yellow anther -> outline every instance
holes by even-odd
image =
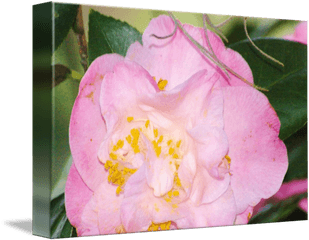
[[[148,119],[145,124],[145,126],[147,129],[150,123],[150,121]]]
[[[127,117],[127,120],[129,123],[133,121],[135,119],[132,117]]]
[[[174,182],[176,185],[177,186],[181,187],[181,185],[182,187],[181,182],[178,176],[178,173],[175,173]]]
[[[161,153],[161,146],[158,146],[158,143],[154,140],[153,139],[152,143],[157,157],[159,157]]]
[[[169,140],[167,143],[167,144],[169,147],[172,142],[172,140]]]
[[[109,153],[111,154],[109,155],[111,159],[116,160],[118,159],[117,155],[113,153]]]
[[[155,76],[151,77],[156,81],[156,77]]]
[[[132,128],[130,132],[133,137],[134,138],[138,138],[140,134],[138,130],[139,129],[134,128],[133,129]]]
[[[181,140],[180,140],[176,143],[176,147],[179,148],[181,143]]]
[[[113,151],[117,151],[118,150],[118,146],[116,145],[114,145],[112,149]]]
[[[129,134],[126,138],[127,141],[130,145],[132,141],[132,139],[131,134],[130,136]]]
[[[155,138],[158,137],[158,129],[154,129],[153,131]]]
[[[175,190],[174,192],[173,190],[173,196],[179,196],[179,191]]]
[[[179,168],[179,164],[175,163],[176,170],[180,169]],[[177,155],[177,154],[176,153],[176,155]]]
[[[230,164],[231,163],[231,159],[227,154],[225,157],[227,160],[228,164]]]
[[[169,81],[165,80],[160,79],[158,83],[158,88],[162,91],[163,91],[168,83],[168,82]]]
[[[163,141],[163,135],[161,135],[158,140],[157,142],[160,143]]]
[[[178,154],[174,153],[173,156],[174,159],[178,159],[179,158]]]
[[[161,230],[166,230],[166,224],[165,223],[161,223],[160,226]]]
[[[171,222],[170,220],[168,223],[167,221],[166,228],[168,231],[170,228]]]
[[[169,147],[169,154],[172,155],[174,153],[175,149],[171,147],[170,149]]]
[[[165,198],[166,203],[167,202],[171,202],[171,199],[169,198]]]
[[[173,208],[177,208],[178,206],[178,204],[173,204],[172,206]]]
[[[172,197],[172,190],[171,190],[167,193],[170,198]]]
[[[116,190],[116,194],[119,195],[122,190],[122,189],[119,185]]]
[[[117,144],[116,144],[120,150],[124,145],[124,141],[122,140],[118,140]]]
[[[104,166],[106,170],[108,169],[112,166],[113,166],[112,162],[109,160],[107,160]]]

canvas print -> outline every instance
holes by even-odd
[[[51,237],[55,238],[143,232],[303,220],[307,219],[308,206],[307,193],[307,22],[295,20],[269,19],[251,17],[119,8],[54,3],[54,40],[52,60],[54,75],[52,92],[53,98],[54,123],[51,172]]]

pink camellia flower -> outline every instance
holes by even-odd
[[[292,41],[296,41],[305,44],[307,44],[307,22],[300,22],[295,29],[294,33],[293,34],[284,36],[284,38]]]
[[[70,145],[73,158],[73,162],[68,178],[65,193],[66,212],[71,224],[76,227],[78,236],[116,233],[230,225],[247,223],[253,208],[263,198],[268,198],[277,192],[280,187],[288,166],[286,147],[278,137],[280,122],[274,110],[264,95],[232,75],[230,79],[219,69],[203,56],[185,36],[179,28],[170,39],[158,39],[149,35],[166,36],[174,30],[174,22],[168,16],[161,16],[152,20],[143,35],[143,46],[136,42],[129,49],[125,58],[115,54],[107,54],[96,59],[91,65],[80,83],[79,93],[72,111],[70,126]],[[238,53],[226,48],[219,37],[209,31],[210,42],[217,56],[224,63],[249,81],[253,82],[252,74],[248,65]],[[202,45],[208,48],[203,29],[184,24],[184,28]]]

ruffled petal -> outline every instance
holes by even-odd
[[[235,224],[238,225],[243,225],[248,223],[252,215],[253,211],[253,207],[251,206],[249,206],[244,212],[236,216]]]
[[[81,228],[81,218],[85,205],[89,202],[91,198],[93,193],[87,186],[83,181],[76,168],[73,162],[67,179],[65,190],[65,203],[66,213],[69,220],[72,225],[78,229]]]
[[[264,95],[258,91],[250,87],[230,87],[224,89],[224,109],[225,131],[228,137],[229,143],[229,150],[228,154],[231,159],[231,184],[237,204],[237,213],[239,214],[245,211],[249,205],[254,206],[263,198],[269,198],[278,191],[281,185],[288,166],[287,153],[285,145],[278,137],[280,127],[280,123],[276,113]]]
[[[127,53],[126,58],[130,59],[138,63],[146,69],[151,75],[156,77],[158,82],[160,78],[169,80],[165,90],[169,90],[182,83],[192,76],[195,73],[203,69],[211,70],[215,70],[221,74],[220,80],[223,85],[245,85],[242,81],[230,74],[230,80],[222,70],[221,70],[206,57],[195,47],[179,28],[172,37],[165,39],[158,39],[150,35],[164,36],[168,35],[174,31],[174,22],[170,17],[162,15],[156,18],[152,19],[143,35],[143,47],[137,42],[131,45]],[[248,65],[241,55],[234,51],[225,47],[221,39],[216,35],[208,30],[208,34],[212,47],[218,58],[235,71],[250,82],[253,82],[252,74]],[[190,35],[205,48],[209,49],[203,28],[197,28],[187,24],[182,25]]]
[[[226,192],[222,195],[217,200],[207,204],[203,204],[197,207],[193,202],[189,201],[182,203],[180,207],[184,208],[188,213],[185,217],[175,220],[178,228],[190,228],[205,227],[224,226],[233,225],[236,215],[236,207],[235,200],[230,186]]]
[[[107,125],[109,121],[109,115],[107,118],[106,114],[112,111],[119,116],[134,116],[141,117],[140,115],[142,114],[140,110],[137,106],[139,99],[150,94],[153,94],[159,91],[158,87],[153,79],[146,70],[137,64],[131,61],[125,60],[115,65],[112,72],[108,73],[105,77],[101,87],[101,96],[100,101],[101,111]]]
[[[90,200],[85,206],[82,213],[81,217],[81,221],[80,225],[77,229],[77,235],[80,236],[93,236],[98,235],[100,234],[99,230],[98,219],[98,209],[96,200],[92,197]]]
[[[202,167],[197,167],[197,169],[193,184],[191,193],[190,198],[193,203],[197,206],[215,201],[216,200],[223,194],[226,192],[229,186],[230,180],[230,176],[227,172],[223,179],[217,179],[212,177],[209,173],[206,168]]]
[[[90,189],[94,190],[99,186],[103,179],[105,174],[104,168],[98,160],[97,154],[101,143],[106,133],[106,129],[104,121],[102,117],[99,103],[101,84],[105,74],[110,71],[112,71],[115,64],[123,60],[123,57],[115,54],[105,55],[98,58],[91,64],[80,84],[79,93],[74,105],[71,116],[69,134],[70,147],[74,163],[83,180]]]
[[[133,232],[146,231],[152,222],[157,223],[161,223],[174,220],[184,216],[182,212],[176,208],[173,208],[171,204],[167,202],[161,197],[159,198],[154,196],[153,189],[148,186],[146,178],[146,164],[143,164],[139,170],[134,174],[130,177],[125,186],[124,193],[124,199],[121,205],[121,219],[126,232]]]

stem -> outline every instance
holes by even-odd
[[[283,67],[284,67],[284,64],[282,63],[278,60],[272,57],[264,52],[254,44],[254,43],[251,39],[248,33],[246,23],[247,18],[245,16],[244,21],[244,27],[246,35],[248,39],[253,46],[254,47],[264,56],[269,59],[275,62]]]
[[[230,16],[230,17],[221,23],[220,23],[214,26],[217,28],[219,28],[223,26],[228,23],[228,22],[234,18],[234,16]]]
[[[215,31],[227,42],[228,42],[228,40],[224,35],[221,30],[216,27],[211,21],[207,14],[205,14],[206,20],[209,25],[213,28],[214,28]]]
[[[83,66],[84,70],[84,72],[86,72],[88,67],[88,63],[87,58],[88,60],[87,48],[87,44],[86,39],[83,22],[82,13],[82,6],[80,5],[78,9],[77,14],[73,28],[74,31],[77,37],[79,48],[79,52],[81,59],[81,65]]]

